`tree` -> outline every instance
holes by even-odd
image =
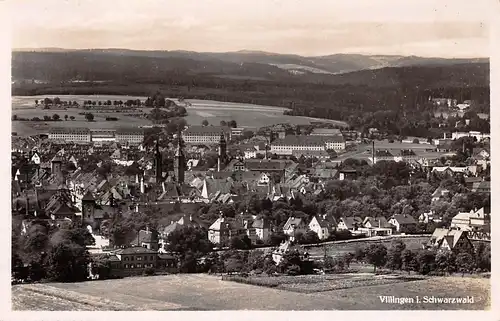
[[[220,126],[224,127],[228,125],[227,124],[226,121],[222,120],[220,122]]]
[[[352,252],[347,252],[349,253],[344,253],[341,257],[348,269],[350,268],[350,265],[352,261],[354,258],[355,254]]]
[[[94,115],[91,113],[87,113],[85,114],[85,118],[88,122],[92,122],[94,119]]]
[[[422,250],[418,252],[416,259],[418,263],[418,270],[420,274],[426,275],[435,269],[435,261],[436,253],[432,251],[428,250]]]
[[[477,246],[475,248],[475,263],[476,267],[480,269],[480,270],[489,271],[491,270],[491,249],[489,245],[487,247],[483,242],[479,242]]]
[[[241,249],[241,250],[245,249],[250,249],[251,247],[251,240],[247,237],[249,236],[245,235],[242,237],[235,236],[231,238],[230,243],[230,248],[233,249]]]
[[[209,124],[208,119],[207,121],[206,119],[202,121],[202,126],[208,126]]]
[[[87,265],[90,261],[89,255],[85,247],[72,242],[66,243],[61,242],[52,246],[48,256],[48,274],[51,279],[64,282],[69,281],[82,281],[87,279],[88,275]]]
[[[39,102],[37,98],[35,101],[36,106],[37,105],[38,107]]]
[[[57,114],[53,114],[52,118],[55,122],[56,121],[60,120],[60,116]]]
[[[366,257],[366,251],[368,250],[362,247],[356,247],[354,254],[354,257],[357,262],[363,262]]]
[[[391,245],[391,246],[388,251],[387,256],[387,267],[391,269],[392,270],[397,270],[401,269],[403,263],[402,260],[402,253],[405,249],[406,245],[400,240],[395,240]]]
[[[224,263],[225,271],[228,273],[232,273],[239,272],[242,270],[243,266],[242,262],[238,259],[233,257],[231,257],[224,261]]]
[[[76,118],[74,116],[70,116],[70,118],[72,121]]]
[[[65,121],[67,121],[69,117],[68,116],[67,114],[65,115],[64,116]]]
[[[366,258],[369,264],[372,264],[374,267],[374,273],[376,272],[376,268],[379,267],[383,266],[386,262],[387,258],[387,248],[382,244],[371,244],[367,249],[366,254]]]
[[[456,271],[456,264],[455,260],[456,260],[454,253],[451,251],[443,251],[436,254],[435,263],[436,261],[436,266],[438,270],[446,273],[450,273],[450,274]]]
[[[405,249],[402,253],[402,269],[406,271],[410,274],[412,270],[416,270],[416,259],[415,255],[411,250],[407,249]]]
[[[237,126],[237,124],[235,120],[232,120],[228,122],[227,125],[232,128],[236,128]]]
[[[168,241],[167,250],[178,253],[184,254],[189,252],[193,254],[197,254],[204,255],[212,250],[212,246],[210,242],[206,237],[206,233],[203,229],[199,228],[189,227],[183,227],[172,232],[168,237]]]
[[[12,120],[14,121],[18,120],[18,116],[16,115],[12,115]]]
[[[316,232],[312,231],[308,231],[304,234],[297,234],[298,243],[303,244],[316,244],[320,242],[320,240]]]
[[[456,258],[456,262],[457,270],[462,273],[462,278],[466,272],[467,273],[472,272],[472,271],[474,267],[474,260],[471,254],[470,254],[466,252],[463,252],[458,254]]]
[[[277,272],[277,267],[275,263],[272,258],[272,256],[273,255],[270,254],[266,255],[263,262],[262,271],[265,273],[269,276]]]
[[[53,101],[54,105],[60,105],[61,103],[61,101],[59,97],[55,97]]]

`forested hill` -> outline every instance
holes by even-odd
[[[379,79],[376,83],[391,82],[405,76],[419,76],[425,68],[429,68],[427,72],[431,77],[438,75],[438,70],[442,70],[445,77],[450,76],[450,70],[457,70],[457,74],[468,73],[468,79],[472,73],[481,71],[473,71],[474,67],[457,67],[461,66],[488,66],[488,59],[454,59],[388,56],[371,56],[348,54],[340,54],[318,57],[307,57],[248,51],[224,53],[203,53],[180,51],[140,51],[116,49],[96,49],[67,51],[51,49],[46,51],[15,51],[12,55],[12,76],[14,81],[33,80],[44,82],[77,81],[117,81],[121,80],[159,82],[171,76],[214,77],[234,79],[337,84],[347,83],[356,84],[363,84],[375,77]],[[380,69],[387,67],[405,67],[401,69]],[[487,73],[489,68],[483,68],[482,74]]]

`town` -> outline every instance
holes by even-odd
[[[66,282],[179,273],[223,273],[236,282],[248,282],[248,275],[294,275],[348,272],[353,261],[380,269],[411,271],[424,275],[445,275],[449,273],[477,273],[490,271],[490,211],[490,133],[477,131],[477,124],[489,124],[489,116],[468,110],[472,102],[429,97],[428,104],[433,104],[440,137],[396,136],[382,127],[359,128],[338,126],[318,121],[305,125],[276,124],[264,127],[239,127],[235,120],[211,125],[206,119],[200,124],[188,124],[180,117],[190,112],[190,106],[181,99],[176,102],[162,97],[135,101],[117,102],[86,101],[80,108],[90,125],[99,109],[114,109],[153,120],[151,126],[126,126],[111,128],[60,126],[74,121],[64,115],[66,107],[79,105],[56,97],[36,102],[36,108],[62,114],[44,119],[51,124],[46,132],[30,136],[12,135],[12,279],[14,283],[47,280]],[[353,251],[334,251],[338,244],[352,244]],[[408,239],[417,244],[409,248]]]

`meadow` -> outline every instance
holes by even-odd
[[[345,126],[345,122],[298,116],[290,116],[282,115],[285,109],[280,107],[255,105],[250,104],[222,102],[206,100],[194,100],[186,100],[186,106],[188,114],[185,118],[189,125],[200,125],[204,119],[212,125],[219,125],[222,120],[226,121],[235,120],[239,126],[248,127],[261,127],[279,123],[302,124],[308,124],[312,121],[321,121]],[[52,126],[67,127],[112,128],[119,126],[137,126],[150,124],[149,120],[129,116],[119,113],[94,113],[95,121],[90,123],[85,120],[83,115],[77,115],[84,110],[73,108],[65,110],[44,110],[40,108],[35,108],[35,100],[42,100],[46,97],[55,97],[56,95],[42,95],[38,96],[12,96],[12,114],[24,118],[51,116],[57,112],[64,120],[64,115],[75,116],[75,121],[59,122],[25,122],[13,121],[12,131],[18,132],[18,135],[30,135],[45,132]],[[133,96],[103,95],[58,95],[62,101],[76,101],[81,104],[85,100],[112,100],[119,100],[138,99],[145,100],[147,97]],[[119,121],[111,122],[105,121],[106,116],[118,117]],[[149,113],[151,109],[140,107],[144,113]],[[178,103],[177,98],[172,100]]]
[[[361,247],[368,246],[374,243],[380,243],[384,245],[389,248],[394,240],[395,239],[401,240],[405,244],[407,249],[414,250],[421,249],[423,244],[429,240],[430,236],[428,235],[423,235],[421,236],[398,237],[379,239],[361,239],[353,241],[343,242],[344,243],[339,242],[327,244],[320,246],[308,246],[306,247],[309,254],[313,257],[323,257],[325,253],[325,247],[326,249],[326,255],[334,257],[346,253],[351,252],[355,252],[356,248]]]
[[[490,280],[485,278],[451,277],[431,277],[410,281],[391,281],[387,283],[375,281],[374,276],[367,274],[333,277],[326,281],[330,284],[345,284],[344,288],[338,285],[337,289],[311,293],[298,293],[293,291],[221,280],[221,277],[199,274],[182,274],[175,275],[144,277],[134,277],[117,280],[91,281],[82,283],[56,283],[13,286],[12,291],[13,310],[189,310],[374,310],[451,309],[478,310],[490,308]],[[379,296],[413,297],[418,296],[453,297],[474,296],[474,304],[407,304],[403,305],[382,303]],[[287,282],[288,287],[298,283],[305,284],[322,284],[318,282]],[[325,276],[311,276],[321,278],[324,282]],[[356,278],[366,281],[355,282]]]

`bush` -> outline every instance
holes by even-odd
[[[146,268],[144,269],[143,274],[147,276],[151,276],[155,274],[155,269],[151,267]]]

